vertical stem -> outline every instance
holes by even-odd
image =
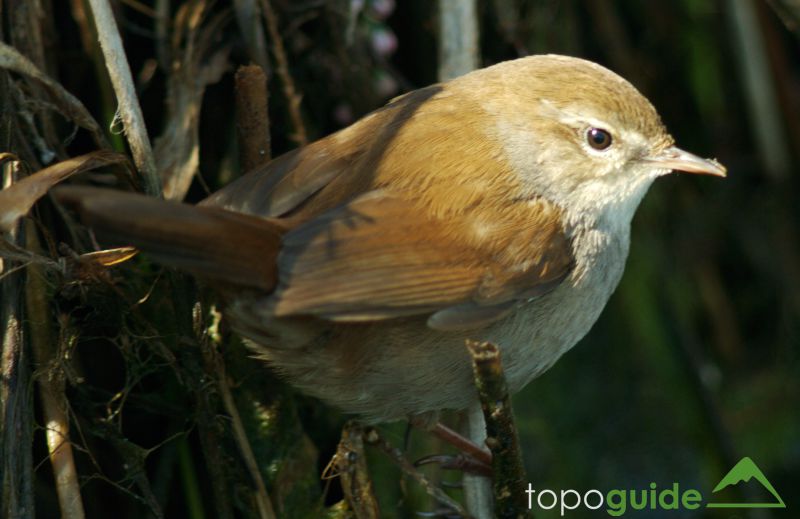
[[[92,11],[99,39],[111,81],[119,104],[118,113],[122,120],[125,134],[130,146],[135,164],[144,178],[146,192],[152,196],[161,196],[161,184],[156,167],[152,147],[147,132],[134,84],[129,64],[127,60],[119,31],[110,5],[108,0],[88,0]]]
[[[260,7],[256,0],[233,0],[233,8],[240,31],[241,35],[245,42],[250,59],[263,70],[267,70],[269,66],[266,47],[266,41],[260,19]]]
[[[270,159],[270,134],[268,110],[268,100],[267,79],[262,68],[258,65],[241,66],[237,71],[235,76],[237,133],[241,168],[242,172],[247,172],[259,166],[267,163]]]
[[[502,366],[500,349],[494,344],[487,342],[466,341],[472,360],[473,373],[485,424],[486,443],[492,453],[492,482],[494,501],[494,515],[500,519],[519,519],[527,516],[525,485],[525,477],[519,445],[518,433],[516,428],[506,381]]]
[[[490,479],[483,476],[465,473],[463,477],[463,487],[465,503],[467,509],[471,515],[479,519],[489,518],[493,517],[492,483]],[[463,433],[468,439],[477,445],[483,446],[487,437],[485,421],[480,403],[476,403],[466,411]]]
[[[356,517],[360,519],[376,519],[380,517],[380,510],[374,491],[374,486],[369,474],[363,440],[364,432],[363,427],[351,420],[343,428],[341,438],[336,451],[328,467],[332,472],[327,476],[328,468],[323,474],[323,479],[337,476],[341,478],[341,486],[346,500],[352,509]]]
[[[728,3],[729,22],[733,29],[734,36],[740,73],[745,89],[750,118],[753,122],[753,131],[761,161],[767,174],[774,180],[786,179],[790,169],[790,153],[786,143],[782,120],[781,109],[777,99],[776,89],[770,69],[770,62],[763,36],[759,23],[755,3],[751,0],[733,0]]]
[[[255,498],[260,519],[275,519],[276,516],[268,493],[259,469],[255,454],[251,446],[243,423],[230,390],[224,365],[220,359],[218,363],[218,385],[224,406],[230,417],[235,438],[250,476],[256,487]]]
[[[31,343],[35,362],[41,368],[45,368],[37,379],[45,425],[46,441],[54,476],[62,519],[83,519],[85,515],[81,497],[79,483],[69,436],[69,419],[66,411],[65,384],[62,371],[57,365],[58,359],[58,351],[51,327],[50,307],[47,295],[43,269],[40,265],[33,263],[28,266],[28,276],[25,293]],[[38,251],[40,248],[33,223],[29,221],[26,231],[28,250]]]
[[[439,44],[439,81],[445,81],[463,75],[477,68],[479,63],[478,46],[478,21],[476,0],[439,0],[439,27],[440,31]]]
[[[281,79],[285,96],[288,104],[289,112],[294,128],[294,133],[290,136],[293,141],[300,146],[307,144],[307,135],[300,110],[302,96],[296,91],[294,83],[289,72],[288,61],[282,39],[279,32],[277,16],[269,0],[261,0],[262,9],[267,23],[267,27],[272,43],[272,47],[276,62],[276,70]]]
[[[255,487],[254,497],[259,519],[275,519],[276,515],[259,469],[255,454],[249,440],[242,420],[234,401],[229,385],[225,367],[224,360],[208,336],[203,317],[203,308],[200,302],[196,302],[192,310],[194,333],[203,350],[203,355],[206,372],[210,374],[216,379],[223,406],[230,416],[234,437],[239,448],[245,465]]]
[[[438,79],[444,81],[465,74],[478,67],[478,25],[476,0],[438,0],[439,28]],[[486,478],[480,476],[465,474],[463,479],[464,495],[468,512],[477,518],[493,517],[491,482]],[[468,410],[465,416],[466,424],[464,435],[477,445],[483,446],[487,436],[481,406],[477,404]]]
[[[30,368],[24,341],[22,299],[24,271],[5,273],[9,266],[0,257],[0,276],[7,274],[0,281],[0,325],[2,332],[0,339],[0,486],[0,516],[12,519],[34,519],[34,514],[32,466],[32,438],[33,410],[29,380]],[[12,182],[15,168],[18,162],[4,163],[2,167],[2,188],[8,187]],[[21,224],[5,236],[17,245],[23,238]]]
[[[439,503],[451,509],[459,517],[473,517],[473,515],[467,515],[467,511],[462,508],[458,502],[453,499],[444,491],[432,483],[405,458],[401,450],[392,446],[389,442],[382,438],[375,427],[368,427],[364,429],[363,439],[365,443],[376,447],[387,455],[398,467],[404,474],[410,477],[415,481],[432,497]],[[474,516],[476,519],[491,518],[491,510],[489,515]]]

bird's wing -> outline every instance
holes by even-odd
[[[337,206],[363,192],[368,191],[377,184],[374,177],[379,162],[386,159],[386,151],[402,128],[415,121],[424,105],[430,104],[441,90],[441,86],[435,85],[402,95],[345,129],[278,157],[264,165],[249,172],[202,201],[199,205],[217,207],[267,218],[284,218],[312,200],[312,207],[303,209],[302,221],[312,218],[323,211]],[[447,132],[442,119],[427,124],[438,132]],[[408,133],[422,141],[428,137],[428,133],[417,131]],[[337,181],[336,189],[329,189],[325,196],[319,196],[320,192]],[[428,107],[422,114],[422,119],[430,118],[432,109]],[[459,114],[456,110],[450,109],[447,114]],[[461,124],[459,118],[450,125]],[[460,105],[459,110],[467,109]]]
[[[269,218],[275,218],[284,215],[314,195],[350,166],[349,159],[330,156],[319,143],[315,143],[306,147],[293,150],[248,173],[202,201],[199,205],[204,206],[220,207],[233,211]]]
[[[512,233],[497,233],[511,238],[504,241],[481,232],[467,213],[443,220],[434,218],[414,203],[381,191],[376,191],[361,196],[352,202],[326,213],[291,231],[284,237],[282,250],[278,257],[278,286],[272,297],[276,316],[313,315],[336,321],[366,321],[413,315],[428,314],[430,327],[449,330],[475,327],[497,319],[506,313],[516,301],[544,293],[558,285],[572,268],[571,246],[560,225],[559,211],[544,200],[527,201],[523,213],[531,218]]]

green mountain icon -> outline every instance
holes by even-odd
[[[777,501],[769,503],[711,503],[707,504],[707,508],[785,508],[786,505],[772,485],[754,462],[748,457],[744,457],[726,474],[713,490],[712,493],[716,493],[730,486],[735,485],[741,482],[749,482],[753,477],[767,490],[774,496]]]

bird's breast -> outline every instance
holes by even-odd
[[[486,338],[501,346],[506,375],[511,391],[518,391],[534,378],[548,369],[566,352],[585,336],[597,320],[611,295],[621,279],[629,247],[629,230],[591,228],[576,231],[572,239],[575,264],[573,271],[557,289],[543,296],[521,303],[516,311],[490,328]]]

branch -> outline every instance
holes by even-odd
[[[32,443],[33,406],[31,397],[29,353],[24,346],[22,287],[25,279],[22,272],[14,272],[19,266],[12,266],[0,256],[0,341],[0,486],[0,516],[27,519],[34,519]],[[19,161],[2,164],[0,171],[2,175],[0,188],[8,187],[13,181]],[[5,235],[14,243],[20,243],[24,238],[21,225],[17,225]]]
[[[347,503],[357,519],[376,519],[381,516],[378,503],[374,493],[373,484],[368,471],[366,455],[364,449],[364,434],[363,427],[354,421],[349,421],[343,428],[341,438],[335,453],[323,474],[322,479],[327,480],[337,477],[341,478],[341,486]]]
[[[59,362],[59,352],[63,348],[56,348],[51,325],[50,307],[44,280],[44,270],[36,262],[28,266],[28,275],[25,294],[27,312],[30,323],[28,328],[30,333],[34,359],[40,370],[39,376],[37,377],[45,425],[46,441],[53,470],[61,517],[67,519],[83,519],[85,515],[80,492],[80,486],[69,436],[69,420],[66,410],[66,403],[64,374]],[[38,252],[40,247],[33,223],[29,219],[26,231],[27,248]],[[61,340],[70,340],[65,336]]]
[[[235,440],[238,446],[248,472],[255,486],[254,495],[260,519],[275,519],[276,515],[259,469],[258,463],[231,391],[224,360],[217,350],[217,345],[207,336],[203,323],[202,306],[198,301],[193,308],[194,331],[204,350],[204,359],[208,372],[215,372],[216,379],[223,405],[231,420]]]
[[[279,31],[278,26],[277,16],[269,0],[261,0],[262,7],[267,24],[267,28],[273,44],[273,53],[277,62],[276,67],[277,74],[281,77],[283,88],[288,104],[289,114],[294,127],[294,133],[289,137],[300,146],[304,146],[308,142],[305,128],[300,111],[301,97],[296,90],[292,79],[289,70],[287,57]]]
[[[125,53],[120,34],[108,0],[89,0],[102,50],[104,55],[107,69],[119,103],[118,114],[122,121],[125,135],[130,145],[134,161],[139,171],[143,175],[147,193],[153,196],[161,197],[161,182],[156,168],[154,156],[128,62]]]
[[[364,429],[364,441],[368,444],[376,447],[383,452],[399,467],[402,472],[416,481],[431,496],[438,502],[446,506],[462,517],[466,518],[470,516],[464,508],[456,501],[449,496],[442,490],[434,485],[405,458],[400,450],[394,447],[380,436],[379,432],[374,427],[368,427]]]
[[[472,358],[474,377],[486,425],[487,436],[486,443],[492,453],[493,488],[495,515],[499,518],[522,518],[527,516],[525,485],[526,478],[522,464],[518,435],[515,424],[506,382],[502,368],[499,348],[492,343],[467,340],[467,347]]]

